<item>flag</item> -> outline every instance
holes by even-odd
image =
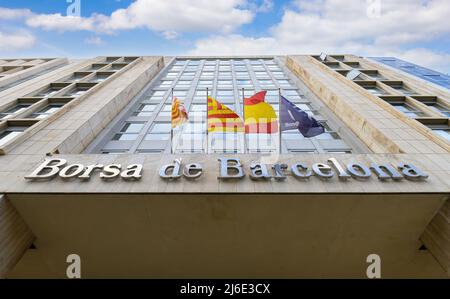
[[[208,132],[244,132],[244,125],[239,115],[229,108],[216,100],[208,96],[208,109],[207,113],[208,123]]]
[[[321,134],[325,132],[325,128],[312,117],[284,97],[281,97],[280,117],[281,131],[289,130],[298,129],[303,136],[308,138],[316,136]]]
[[[271,105],[265,102],[265,98],[267,91],[261,91],[249,98],[244,98],[245,133],[260,133],[269,134],[278,132],[278,123],[277,116],[275,111]]]
[[[181,104],[179,99],[175,97],[173,98],[172,109],[172,113],[171,111],[172,117],[172,128],[176,128],[176,127],[181,125],[188,120],[188,115],[186,111],[186,109],[183,104]]]

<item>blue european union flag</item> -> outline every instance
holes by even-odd
[[[281,98],[280,117],[280,126],[281,131],[285,131],[289,130],[298,129],[303,136],[308,138],[317,136],[325,132],[325,128],[314,118],[309,115],[294,104],[282,96]]]

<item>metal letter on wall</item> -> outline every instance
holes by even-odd
[[[397,166],[402,172],[406,179],[411,180],[417,181],[420,180],[424,180],[428,178],[429,176],[413,165],[411,164],[401,163]]]
[[[181,161],[180,159],[176,159],[173,164],[168,164],[161,167],[159,174],[161,178],[166,179],[179,179],[181,176],[180,170],[181,166]]]
[[[250,166],[251,171],[250,176],[251,179],[254,180],[267,180],[272,178],[268,171],[267,166],[266,164],[258,163],[252,163]]]
[[[223,180],[232,179],[239,179],[244,178],[245,174],[243,170],[242,165],[239,159],[235,158],[219,158],[218,160],[220,163],[220,168],[219,172],[220,172],[218,179],[225,179]],[[230,174],[230,171],[234,172],[234,174]]]
[[[199,178],[202,174],[202,172],[203,170],[201,165],[197,163],[192,163],[187,165],[186,165],[183,172],[184,177],[185,177],[188,179],[194,179]]]

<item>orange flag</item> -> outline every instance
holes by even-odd
[[[188,120],[188,115],[186,111],[186,109],[183,104],[181,104],[178,98],[174,97],[173,99],[172,108],[172,128],[176,128],[176,127],[181,125]]]
[[[275,111],[271,105],[265,102],[265,98],[267,91],[261,91],[249,98],[244,98],[245,125],[245,133],[256,133],[267,134],[278,133],[279,129],[277,116]]]

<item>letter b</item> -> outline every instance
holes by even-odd
[[[245,175],[242,166],[239,159],[235,158],[219,158],[220,166],[220,174],[218,178],[221,179],[239,179],[244,177]],[[234,172],[234,174],[229,174],[230,170]]]
[[[50,179],[57,175],[60,171],[60,167],[65,165],[68,162],[64,159],[46,159],[40,166],[29,175],[24,178],[32,180],[39,179]]]

